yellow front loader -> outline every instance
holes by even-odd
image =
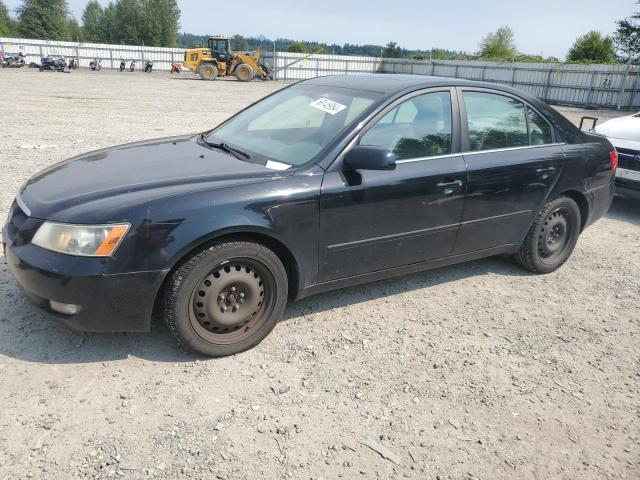
[[[200,76],[204,80],[214,80],[219,77],[234,76],[240,81],[246,82],[252,80],[257,76],[264,80],[271,78],[271,73],[268,67],[260,63],[260,52],[232,52],[230,48],[230,38],[221,36],[211,36],[208,41],[208,48],[193,48],[185,51],[184,66]]]

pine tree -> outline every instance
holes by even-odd
[[[85,41],[98,43],[103,42],[107,42],[107,33],[105,30],[106,24],[105,11],[97,0],[91,0],[86,6],[82,16],[83,30],[83,36]]]
[[[75,17],[72,16],[68,18],[67,25],[69,39],[72,41],[79,42],[84,41],[82,28]]]
[[[181,12],[177,4],[176,0],[142,0],[143,13],[144,19],[144,39],[146,44],[157,46],[172,47],[176,45],[179,34],[179,30],[180,26],[179,21]]]
[[[14,22],[10,17],[7,8],[1,0],[0,2],[0,36],[12,36],[14,32]]]
[[[141,3],[139,0],[118,0],[115,5],[115,32],[113,32],[118,41],[125,44],[136,45],[145,44],[145,20]]]
[[[19,20],[18,25],[18,32],[22,37],[31,38],[57,40],[67,40],[69,37],[67,15],[68,17],[68,8],[66,0],[24,0],[18,11]]]

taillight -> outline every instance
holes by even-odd
[[[618,156],[617,151],[614,150],[609,153],[611,168],[614,172],[617,169],[618,165]]]

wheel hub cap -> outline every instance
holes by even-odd
[[[539,246],[540,254],[544,257],[550,257],[563,249],[567,241],[568,226],[565,214],[562,210],[558,210],[551,213],[547,218],[544,226],[541,232]]]
[[[258,273],[248,265],[237,263],[221,266],[212,272],[204,279],[196,290],[193,302],[193,309],[198,322],[202,327],[211,332],[221,334],[233,332],[248,325],[252,318],[256,316],[262,305],[264,297],[263,281]]]

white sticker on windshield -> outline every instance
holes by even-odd
[[[346,106],[334,101],[330,100],[326,98],[322,97],[309,104],[312,106],[319,109],[332,115],[334,115],[338,113],[346,108]]]
[[[278,170],[285,170],[291,167],[290,166],[290,165],[280,162],[269,160],[268,160],[266,164],[266,167],[271,169]]]

